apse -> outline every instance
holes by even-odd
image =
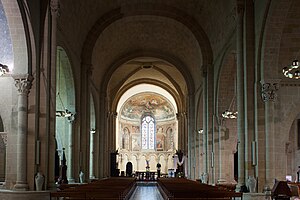
[[[177,147],[178,134],[177,130],[178,128],[176,116],[177,111],[177,107],[173,98],[167,91],[157,86],[146,84],[142,84],[132,88],[123,94],[118,105],[118,112],[116,137],[117,139],[116,144],[119,151],[118,166],[121,171],[125,171],[127,162],[133,163],[133,171],[145,171],[146,162],[149,162],[150,171],[156,171],[156,166],[158,162],[162,165],[162,173],[167,173],[168,169],[173,168],[172,164],[168,165],[170,155],[173,155]]]

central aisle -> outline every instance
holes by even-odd
[[[156,183],[152,182],[148,182],[150,183],[137,183],[137,186],[130,199],[131,200],[163,200],[163,198],[158,189],[156,185]]]

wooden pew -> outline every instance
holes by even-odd
[[[50,200],[59,200],[63,199],[78,200],[92,199],[97,200],[104,200],[125,199],[123,200],[129,199],[136,186],[135,179],[133,178],[121,177],[123,178],[110,178],[97,181],[87,184],[74,185],[73,183],[70,187],[66,186],[58,188],[61,191],[50,192]]]
[[[166,179],[162,178],[158,180],[158,184],[159,188],[163,195],[165,199],[175,200],[190,199],[207,199],[211,200],[224,199],[234,199],[238,197],[242,199],[242,193],[237,193],[233,191],[229,191],[218,187],[205,184],[202,184],[198,182],[186,179]]]

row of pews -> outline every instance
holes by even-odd
[[[156,182],[158,182],[158,186],[161,193],[164,199],[173,200],[197,200],[195,199],[204,200],[204,199],[211,200],[217,200],[236,199],[236,197],[242,200],[242,193],[231,191],[223,187],[211,186],[212,185],[203,184],[199,182],[187,179],[179,178],[161,178]]]
[[[104,179],[87,184],[66,184],[59,187],[58,191],[54,191],[50,193],[50,199],[53,200],[83,200],[87,199],[102,200],[125,200],[129,199],[136,187],[136,183],[134,178],[122,177],[124,178],[110,178]]]

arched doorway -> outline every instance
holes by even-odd
[[[169,169],[174,169],[173,162],[169,160],[175,152],[178,146],[178,124],[176,116],[177,110],[177,106],[173,97],[165,90],[157,86],[149,84],[139,84],[127,90],[120,99],[117,110],[118,114],[116,132],[116,148],[120,150],[118,162],[120,171],[126,171],[126,166],[128,162],[133,163],[133,171],[146,171],[146,167],[149,166],[151,171],[157,171],[156,166],[159,162],[161,166],[161,173],[166,175]]]

